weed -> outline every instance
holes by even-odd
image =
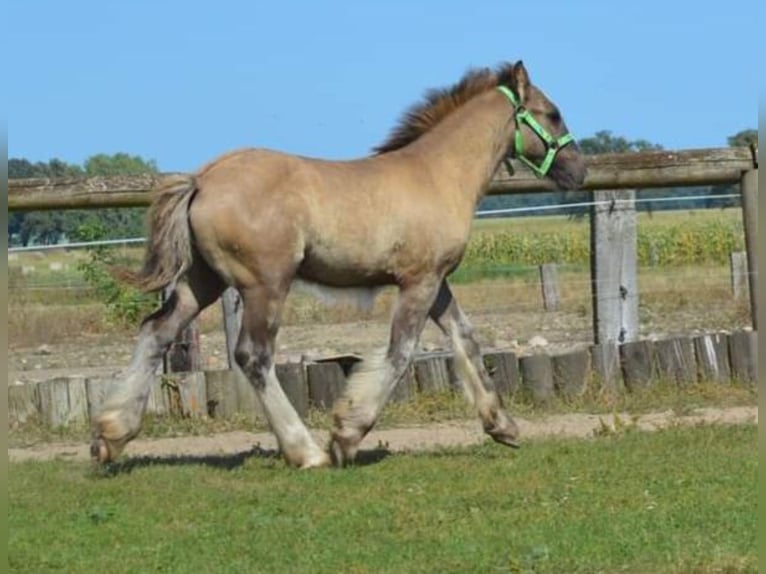
[[[88,248],[88,258],[78,263],[78,269],[87,283],[92,286],[96,295],[105,305],[112,319],[120,323],[132,325],[136,323],[150,311],[157,303],[157,296],[145,294],[137,289],[122,282],[113,275],[112,271],[117,265],[126,263],[117,257],[116,252],[112,247],[100,245]],[[91,223],[79,227],[77,231],[77,239],[83,241],[97,241],[107,236],[107,230],[103,224],[97,223]]]

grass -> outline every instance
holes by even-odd
[[[11,572],[323,572],[535,572],[672,572],[756,572],[757,426],[706,426],[646,433],[627,431],[586,440],[540,440],[515,453],[495,445],[418,454],[387,455],[382,451],[360,466],[340,471],[296,472],[272,457],[147,460],[129,460],[105,476],[95,474],[87,464],[67,462],[11,464],[9,475],[9,563]]]

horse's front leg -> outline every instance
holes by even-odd
[[[467,318],[463,313],[445,281],[444,281],[429,315],[444,333],[450,336],[454,353],[454,363],[458,376],[462,383],[468,400],[476,406],[485,431],[497,442],[514,447],[518,446],[519,429],[516,423],[506,411],[483,362],[479,346],[473,334],[473,328]]]
[[[411,362],[414,351],[431,307],[438,291],[439,279],[429,277],[400,291],[392,322],[388,348],[384,356],[365,360],[356,367],[349,378],[344,394],[336,403],[333,410],[334,427],[331,433],[330,453],[336,465],[341,466],[353,462],[361,441],[374,425],[396,385],[404,376]]]

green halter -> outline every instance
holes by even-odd
[[[557,138],[553,137],[533,116],[519,101],[515,94],[505,86],[498,86],[497,90],[506,96],[515,108],[514,117],[516,126],[514,151],[516,157],[532,169],[538,177],[544,177],[548,172],[555,159],[557,153],[564,147],[574,141],[574,137],[569,133]],[[523,137],[521,127],[523,123],[527,124],[532,131],[542,140],[546,148],[546,154],[541,164],[537,165],[523,155]]]

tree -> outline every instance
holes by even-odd
[[[118,153],[111,155],[103,154],[99,154],[89,157],[85,162],[84,167],[85,173],[89,176],[107,176],[130,175],[137,175],[147,173],[156,173],[158,170],[157,165],[155,160],[145,160],[139,156],[132,156],[126,153]]]
[[[20,243],[25,246],[32,241],[44,244],[56,243],[61,239],[65,232],[67,216],[62,212],[15,212],[9,215],[8,234],[9,245]],[[32,163],[25,159],[11,158],[8,161],[8,178],[48,178],[81,176],[83,172],[82,167],[55,158],[46,163],[40,162]]]
[[[75,211],[69,220],[66,229],[67,234],[71,236],[75,235],[80,226],[98,223],[102,224],[107,228],[105,239],[119,239],[139,236],[144,233],[144,224],[145,208],[113,208],[109,209]],[[97,154],[88,158],[84,164],[85,174],[89,176],[105,176],[136,175],[159,172],[155,160],[146,160],[137,155],[130,155],[126,153],[117,153],[112,155],[102,154]]]
[[[578,144],[582,152],[587,155],[592,155],[606,153],[623,153],[640,151],[659,150],[663,149],[661,145],[657,144],[641,139],[631,141],[622,136],[614,136],[610,130],[602,130],[597,132],[591,137],[579,140]]]
[[[754,129],[745,129],[727,138],[728,145],[731,147],[749,147],[752,145],[757,147],[758,143],[758,131]]]

